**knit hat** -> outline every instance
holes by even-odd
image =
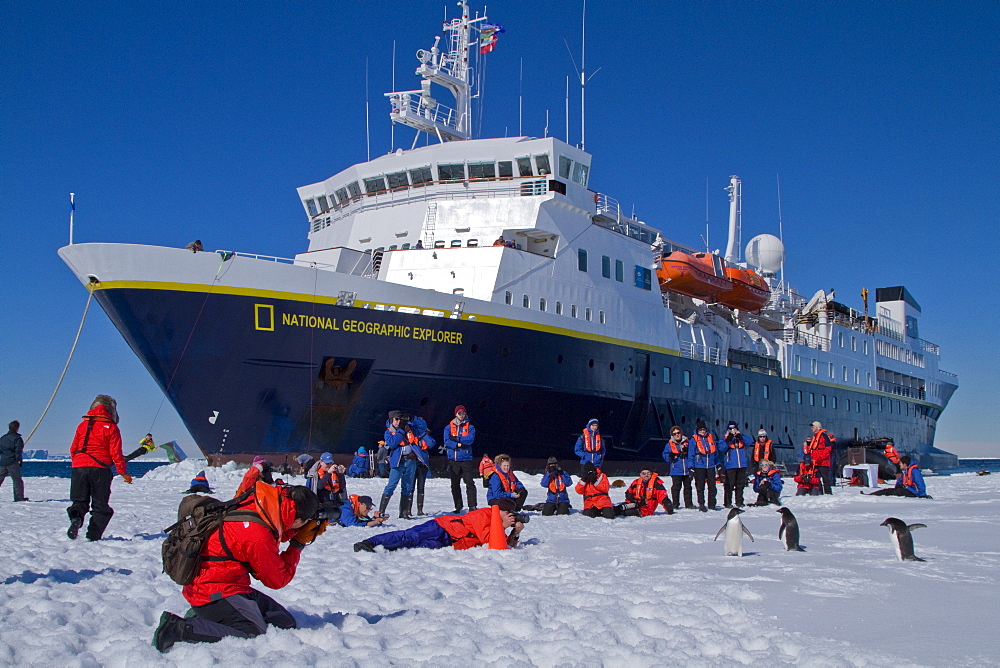
[[[334,464],[334,459],[332,454],[328,452],[324,452],[320,457],[320,461],[325,464]]]
[[[727,429],[737,428],[738,429],[739,428],[737,423],[733,421],[730,421],[727,426]]]
[[[501,511],[509,512],[512,513],[516,512],[516,503],[513,499],[509,498],[502,498],[498,499],[494,505],[498,506]]]
[[[192,479],[188,493],[211,493],[212,491],[207,480],[204,469],[202,470]]]
[[[558,460],[557,458],[553,456],[548,458],[547,463],[549,465],[554,464],[558,464]]]
[[[759,430],[757,435],[760,436],[767,436],[767,431],[763,428]]]
[[[595,473],[596,469],[595,465],[591,462],[584,463],[583,469],[584,473]]]
[[[361,446],[358,451],[359,454],[363,455],[367,453],[367,451],[365,447],[363,446]]]
[[[599,424],[599,420],[595,418],[589,419],[586,426],[588,427],[592,424]]]
[[[454,413],[456,416],[460,413],[467,413],[466,409],[464,405],[457,405],[455,408]]]
[[[388,412],[388,417],[390,421],[397,418],[402,418],[402,412],[398,410],[393,410]]]
[[[696,423],[696,431],[699,431],[703,429],[707,429],[706,423],[702,420],[698,420]]]

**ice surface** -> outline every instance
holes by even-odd
[[[298,630],[273,630],[254,640],[227,639],[215,645],[178,645],[162,656],[149,643],[161,611],[186,612],[180,588],[160,572],[161,529],[172,522],[182,493],[205,463],[191,460],[155,469],[129,487],[116,477],[111,500],[116,512],[105,539],[97,543],[66,539],[69,479],[26,478],[30,502],[14,504],[4,491],[0,544],[4,557],[0,574],[0,664],[80,666],[171,665],[486,665],[753,665],[798,664],[815,666],[996,665],[1000,662],[1000,635],[988,629],[996,614],[1000,565],[1000,475],[928,476],[929,500],[859,496],[857,488],[837,488],[833,497],[783,497],[799,521],[805,553],[785,552],[777,536],[780,517],[773,508],[748,508],[742,518],[756,538],[742,558],[723,556],[723,543],[711,540],[726,520],[723,512],[682,511],[674,515],[609,520],[581,517],[533,517],[517,550],[412,550],[393,553],[353,553],[351,544],[384,529],[333,528],[305,551],[295,581],[272,595],[296,616]],[[926,563],[899,563],[881,521],[890,516],[929,525],[914,533],[915,551]],[[228,466],[207,469],[207,477],[220,498],[232,495],[243,472]],[[430,479],[426,510],[442,513],[452,507],[448,480]],[[349,491],[379,497],[384,480],[349,480]],[[543,500],[538,477],[519,474],[529,491],[529,504]],[[623,500],[624,489],[611,489],[615,502]]]

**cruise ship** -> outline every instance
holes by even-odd
[[[599,191],[590,153],[553,137],[472,137],[473,65],[497,28],[463,4],[429,48],[417,52],[420,89],[387,93],[391,121],[417,130],[413,146],[348,167],[324,180],[298,188],[308,232],[309,249],[292,258],[114,243],[73,244],[58,252],[108,315],[177,411],[196,443],[214,464],[264,455],[279,463],[303,452],[349,453],[379,441],[390,408],[425,417],[437,438],[458,403],[466,406],[477,429],[477,453],[509,453],[523,465],[552,456],[570,461],[577,436],[591,417],[600,420],[610,470],[659,461],[672,424],[692,433],[698,420],[719,434],[732,419],[748,434],[766,428],[786,462],[795,461],[813,420],[820,420],[840,441],[887,437],[928,467],[956,466],[958,458],[934,448],[935,423],[957,386],[957,377],[939,368],[940,347],[919,337],[920,305],[903,285],[876,288],[871,309],[854,310],[823,290],[803,296],[784,280],[784,246],[774,235],[755,235],[743,249],[739,177],[729,177],[729,237],[725,253],[715,253],[673,240],[693,233],[630,217],[614,195]]]

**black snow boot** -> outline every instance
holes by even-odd
[[[84,522],[79,518],[72,518],[67,533],[67,537],[74,541],[77,538],[79,530]]]
[[[412,501],[412,497],[401,496],[400,501],[399,514],[399,518],[408,520],[412,519],[410,512],[410,508]]]
[[[418,492],[416,501],[417,505],[417,516],[424,516],[424,508],[423,510],[424,502],[424,498],[425,496],[423,492]]]
[[[355,552],[359,552],[363,551],[370,552],[374,552],[374,545],[367,540],[363,540],[354,544],[353,548]]]
[[[391,495],[383,494],[380,501],[379,513],[384,515],[389,503],[391,499]]]
[[[184,640],[187,626],[187,622],[182,618],[169,612],[163,612],[160,619],[159,625],[154,633],[152,644],[161,653],[165,652],[176,643]]]

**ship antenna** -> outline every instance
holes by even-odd
[[[709,240],[709,177],[706,177],[706,232],[704,237],[704,241],[706,249],[706,253],[710,251]]]
[[[366,137],[367,159],[369,161],[371,160],[370,147],[370,133],[369,110],[369,62],[366,56],[365,83],[365,106],[366,128]]]
[[[776,173],[777,193],[778,214],[779,232],[779,239],[783,243],[783,225],[781,208],[780,185],[780,175]],[[784,254],[782,254],[781,267],[780,265],[781,275],[780,290],[785,291],[784,270]]]
[[[566,80],[565,114],[566,138],[565,140],[568,145],[570,143],[569,128],[569,78],[567,75]]]
[[[523,105],[523,56],[520,60],[519,87],[519,125],[518,136],[523,136],[522,127]]]
[[[586,0],[582,1],[582,23],[581,32],[582,36],[581,49],[581,63],[578,69],[574,58],[565,39],[564,42],[569,53],[575,70],[579,78],[581,87],[581,141],[579,146],[581,150],[585,150],[585,91],[586,83],[596,75],[601,68],[596,69],[588,78],[585,68],[586,26]],[[567,88],[567,143],[569,143],[568,135],[568,85]]]
[[[71,207],[69,217],[69,245],[73,245],[73,227],[74,223],[75,201],[75,193],[69,193]]]
[[[392,89],[395,90],[395,77],[396,55],[396,41],[393,39],[391,71],[392,83]],[[395,150],[394,135],[395,123],[390,123],[390,153]]]

